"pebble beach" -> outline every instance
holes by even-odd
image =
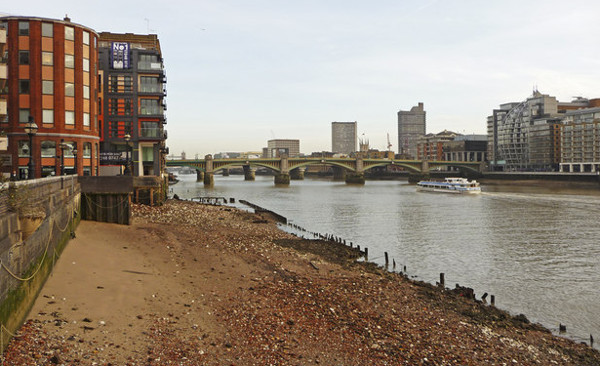
[[[3,353],[2,365],[397,365],[600,365],[600,353],[590,347],[552,334],[542,326],[530,323],[525,316],[515,316],[465,295],[468,291],[458,291],[415,281],[359,260],[357,251],[338,243],[299,238],[278,229],[275,220],[267,213],[255,214],[223,206],[205,205],[187,201],[170,200],[158,207],[133,205],[134,223],[128,226],[82,221],[73,240],[67,246],[40,294],[25,323]]]

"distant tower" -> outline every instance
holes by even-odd
[[[426,113],[424,109],[423,103],[419,102],[418,106],[412,107],[410,111],[404,111],[400,110],[398,113],[398,153],[407,157],[417,158],[417,144],[419,137],[425,136],[426,130]]]
[[[357,122],[332,122],[332,153],[338,153],[345,154],[349,155],[356,152],[357,138]]]
[[[182,151],[181,154],[181,158],[182,160],[186,160],[186,155],[185,151]]]

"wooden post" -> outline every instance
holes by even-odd
[[[490,298],[490,302],[492,306],[495,306],[495,295],[491,295]]]
[[[365,258],[369,259],[368,258],[368,249],[366,246],[364,250],[365,256]]]
[[[389,261],[388,252],[384,252],[385,262],[385,266],[388,267],[389,265]]]
[[[444,273],[440,273],[440,284],[439,282],[440,287],[444,288],[445,286],[445,275]]]

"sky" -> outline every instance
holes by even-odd
[[[524,101],[536,89],[567,103],[577,96],[600,98],[600,49],[598,45],[600,2],[596,0],[554,1],[509,0],[499,1],[463,0],[267,0],[115,1],[29,0],[6,2],[0,7],[0,14],[33,16],[62,19],[67,13],[71,20],[100,32],[158,34],[167,74],[167,141],[171,154],[179,155],[184,150],[188,157],[220,152],[260,151],[270,139],[300,139],[300,152],[331,151],[331,121],[358,121],[358,135],[368,139],[372,148],[387,150],[387,134],[397,152],[397,111],[410,109],[422,101],[427,115],[427,133],[437,133],[445,129],[466,134],[486,134],[486,117],[502,103]]]

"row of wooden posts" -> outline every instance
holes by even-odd
[[[291,223],[284,217],[247,201],[240,200],[240,202],[254,208],[257,212],[267,211],[276,215],[280,218],[279,221],[300,232],[304,232],[311,235],[314,238],[334,242],[339,244],[348,245],[352,248],[357,250],[360,255],[364,256],[368,262],[369,256],[369,252],[367,247],[363,247],[362,251],[360,245],[354,246],[353,242],[347,240],[332,234],[325,234],[309,231],[299,225]],[[227,199],[223,197],[198,197],[198,198],[193,199],[205,204],[227,204]],[[436,284],[445,290],[445,273],[440,273],[440,280]],[[385,269],[389,270],[389,256],[388,251],[384,252]],[[566,326],[561,323],[559,325],[559,333],[563,333],[566,332]],[[487,292],[482,295],[481,300],[483,303],[487,303],[488,292]],[[490,295],[490,305],[495,307],[495,295]],[[392,258],[392,272],[395,272],[396,266],[395,258]],[[407,270],[406,265],[403,265],[403,269],[399,274],[406,274]],[[591,333],[590,336],[590,347],[593,347],[594,339]],[[230,198],[229,200],[230,204],[235,202],[235,198]],[[303,235],[296,235],[304,239],[306,239]],[[456,284],[456,289],[460,288],[460,284]],[[475,295],[473,293],[473,299],[475,299]]]

